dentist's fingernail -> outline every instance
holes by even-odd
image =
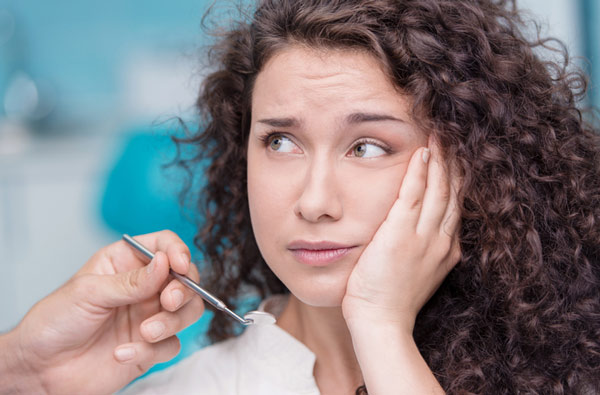
[[[136,356],[136,352],[135,348],[131,347],[124,347],[116,349],[114,354],[117,360],[121,362],[125,362],[131,360]]]
[[[146,266],[146,270],[147,274],[148,274],[152,273],[156,265],[156,258],[155,258]]]
[[[428,148],[423,149],[422,158],[425,164],[427,164],[430,157],[430,149]]]
[[[171,291],[171,297],[175,308],[178,308],[181,304],[183,301],[184,296],[181,290],[177,289],[173,289],[175,290]]]
[[[149,334],[152,339],[155,339],[161,336],[164,332],[166,328],[164,324],[160,321],[153,321],[148,323],[144,324],[145,329]]]
[[[182,253],[181,256],[181,262],[187,267],[189,267],[190,261],[189,257],[184,253]]]

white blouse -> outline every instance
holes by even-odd
[[[179,363],[140,380],[122,390],[119,394],[175,394],[192,393],[212,395],[243,394],[267,394],[288,395],[305,394],[315,395],[320,394],[313,375],[315,356],[305,345],[276,325],[257,325],[247,327],[241,335],[199,350]],[[287,297],[279,295],[266,299],[258,309],[278,316],[285,305]]]

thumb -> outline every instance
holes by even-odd
[[[92,303],[108,308],[118,307],[143,301],[158,293],[167,278],[169,274],[169,266],[167,256],[162,252],[157,252],[152,260],[148,265],[132,271],[114,274],[97,276],[94,280],[94,286],[89,298]]]

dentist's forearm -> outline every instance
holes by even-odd
[[[38,377],[30,368],[24,359],[17,340],[18,333],[14,330],[0,335],[0,394],[38,394],[46,392],[41,385]]]
[[[370,395],[397,394],[445,394],[445,393],[420,353],[411,334],[399,326],[387,323],[379,325],[371,322],[360,322],[353,325],[350,329],[356,354],[360,365],[367,389]]]

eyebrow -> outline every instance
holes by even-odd
[[[347,124],[357,124],[367,122],[394,121],[405,123],[403,120],[387,114],[370,113],[356,112],[358,113],[353,113],[347,116],[345,122]],[[256,121],[273,127],[285,128],[294,127],[298,127],[302,124],[297,118],[291,117],[284,118],[269,118]]]

